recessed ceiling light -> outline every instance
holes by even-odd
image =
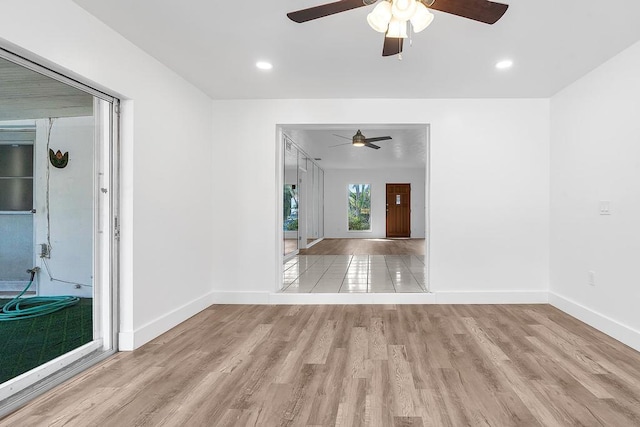
[[[497,62],[496,65],[495,65],[497,69],[502,70],[511,68],[513,65],[513,61],[511,60],[504,60]]]
[[[262,70],[269,70],[273,68],[273,66],[271,63],[264,61],[259,61],[256,63],[256,67]]]

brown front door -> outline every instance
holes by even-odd
[[[387,211],[386,228],[386,237],[390,238],[405,237],[410,237],[411,233],[410,220],[410,199],[411,189],[410,184],[386,184],[386,207]]]

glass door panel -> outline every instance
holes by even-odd
[[[117,210],[117,186],[112,171],[117,167],[115,141],[114,99],[0,49],[0,79],[4,85],[0,101],[0,333],[3,344],[0,349],[0,417],[21,390],[30,389],[29,393],[44,387],[52,376],[80,359],[89,363],[113,352],[115,348],[113,321],[117,250],[113,223]]]
[[[299,222],[298,217],[299,211],[298,166],[298,150],[293,144],[285,139],[284,142],[284,175],[283,198],[283,247],[285,256],[295,253],[298,249],[298,228]]]

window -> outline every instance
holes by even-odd
[[[349,195],[348,204],[348,231],[370,231],[371,229],[370,221],[371,199],[370,184],[348,184],[348,191]]]
[[[12,129],[0,129],[0,211],[30,211],[33,207],[33,139],[35,139],[35,130],[28,132],[19,132]],[[5,139],[4,134],[8,134],[9,139],[16,134],[26,134],[31,135],[31,144],[14,144],[9,140],[8,145],[1,145]]]

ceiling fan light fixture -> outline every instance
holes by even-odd
[[[407,38],[407,21],[402,21],[395,18],[391,18],[386,36],[388,38]]]
[[[359,129],[356,134],[353,136],[352,141],[352,145],[356,147],[360,147],[365,146],[365,137],[361,132]]]
[[[383,57],[398,55],[400,60],[403,47],[403,39],[407,37],[409,22],[416,33],[421,32],[432,23],[433,16],[428,9],[433,9],[487,24],[494,24],[503,17],[510,5],[488,0],[328,0],[332,2],[287,13],[287,17],[294,22],[302,23],[378,3],[372,12],[367,16],[367,20],[372,29],[379,32],[386,32],[382,52]],[[391,11],[392,19],[389,19],[389,7]],[[377,149],[370,144],[366,144],[367,147]]]
[[[498,62],[495,66],[498,70],[506,70],[512,67],[513,65],[513,61],[509,59],[505,59]]]
[[[418,33],[422,31],[430,25],[434,19],[434,16],[422,2],[418,2],[416,10],[414,14],[410,19],[414,33]]]
[[[256,63],[256,67],[261,70],[271,70],[273,67],[274,66],[270,63],[266,61],[259,61],[257,62]]]
[[[391,4],[387,1],[383,1],[379,3],[367,17],[367,21],[372,29],[378,32],[384,33],[388,30],[388,25],[392,17],[392,10]]]
[[[397,19],[401,21],[408,21],[415,13],[417,8],[417,4],[416,0],[393,0],[392,11],[393,16]]]

